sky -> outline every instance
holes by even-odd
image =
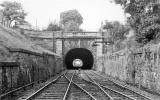
[[[8,1],[17,1],[21,3],[24,9],[27,13],[26,20],[27,21],[33,26],[35,27],[36,25],[40,28],[46,28],[49,23],[50,22],[54,22],[56,19],[57,23],[60,19],[60,13],[67,10],[77,9],[83,18],[83,23],[81,26],[81,28],[87,31],[97,31],[100,27],[102,22],[106,21],[104,20],[113,21],[118,21],[121,23],[125,23],[125,19],[124,12],[120,6],[110,2],[112,0],[7,0]],[[0,4],[1,3],[6,0],[1,0],[0,0]]]

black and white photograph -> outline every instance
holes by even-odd
[[[0,0],[0,100],[160,100],[160,0]]]

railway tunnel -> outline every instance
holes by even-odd
[[[90,50],[83,48],[76,48],[69,50],[66,54],[64,60],[65,65],[67,69],[80,69],[78,68],[85,70],[85,69],[87,70],[92,69],[94,61],[94,58]]]

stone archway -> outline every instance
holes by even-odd
[[[68,52],[67,53],[65,56],[64,61],[67,69],[80,69],[78,68],[85,69],[92,69],[94,60],[94,58],[90,50],[83,48],[75,48],[73,49],[72,49]],[[82,64],[80,64],[82,65],[77,67],[73,65],[73,63],[76,59],[77,61],[77,59],[81,61]]]
[[[92,45],[95,40],[96,39],[88,39],[82,38],[84,39],[69,39],[63,40],[63,59],[67,53],[71,50],[77,48],[83,48],[88,50],[92,53],[93,57],[93,59],[97,59],[97,48],[92,46]],[[96,66],[96,60],[94,60],[93,67],[94,69]]]

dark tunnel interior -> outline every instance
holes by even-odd
[[[71,49],[65,56],[64,62],[67,69],[80,69],[78,68],[85,70],[83,69],[89,70],[87,69],[92,69],[93,64],[94,62],[94,58],[91,52],[92,51],[87,50],[89,49],[81,48],[73,48],[75,49]],[[73,61],[74,63],[75,59],[80,59],[82,62],[83,63],[82,66],[78,67],[73,66]]]

